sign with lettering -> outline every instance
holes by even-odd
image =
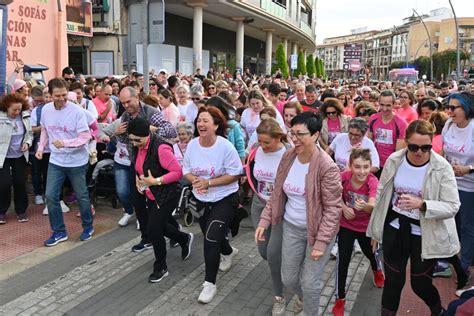
[[[0,5],[0,95],[3,95],[5,90],[6,76],[6,21],[7,23],[6,15],[7,11],[6,10],[6,6],[2,5]]]
[[[362,44],[345,44],[344,47],[344,57],[343,62],[349,64],[351,60],[352,61],[359,61],[360,63],[362,56],[362,51],[363,49]]]
[[[15,64],[21,60],[26,64],[42,64],[50,68],[46,73],[46,78],[49,79],[61,73],[61,69],[67,65],[68,61],[68,53],[67,38],[65,29],[65,16],[58,13],[58,2],[55,0],[22,0],[20,1],[15,1],[7,6],[8,14],[8,20],[6,26],[6,42],[7,50],[6,54],[7,72],[7,77],[12,74],[15,68]],[[58,26],[63,26],[60,31]],[[65,8],[63,5],[62,9],[64,12]]]
[[[68,34],[83,36],[91,37],[93,36],[92,29],[92,3],[81,0],[67,0],[66,9],[66,28]]]

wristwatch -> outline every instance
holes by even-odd
[[[474,173],[474,166],[472,165],[467,166],[469,167],[469,172],[467,173],[472,174]]]
[[[162,178],[160,177],[155,178],[156,181],[158,186],[161,186],[162,184]]]

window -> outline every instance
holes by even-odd
[[[271,1],[285,8],[287,7],[287,0],[273,0]]]

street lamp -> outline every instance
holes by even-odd
[[[430,62],[430,80],[433,81],[433,68],[432,49],[432,44],[430,35],[426,25],[421,17],[413,7],[413,12],[418,16],[424,27],[427,34],[428,39],[429,43]]]
[[[456,74],[457,80],[459,80],[460,76],[460,47],[459,30],[458,23],[455,11],[452,4],[451,0],[449,0],[449,3],[451,7],[453,14],[455,23],[456,33],[456,48],[457,58],[456,63],[457,61]]]

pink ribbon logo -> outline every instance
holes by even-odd
[[[213,167],[211,167],[210,172],[210,177],[213,178],[215,177],[215,168]]]

